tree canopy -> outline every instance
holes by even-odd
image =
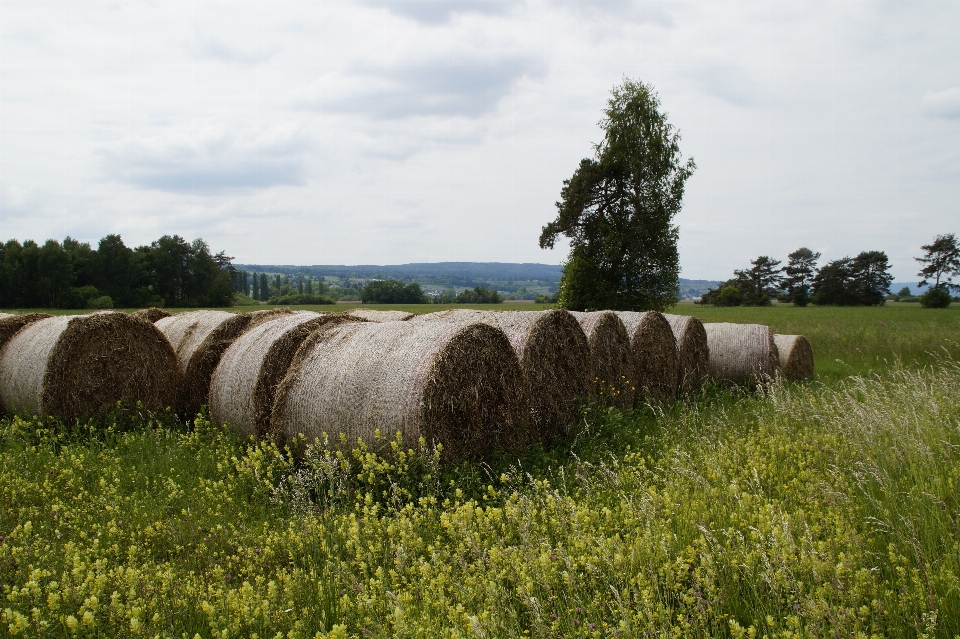
[[[219,264],[202,238],[189,242],[178,236],[164,236],[149,245],[132,249],[126,246],[120,236],[111,234],[101,239],[96,250],[68,236],[62,243],[52,239],[41,246],[31,240],[9,240],[0,247],[0,308],[103,308],[157,305],[188,307],[193,306],[230,306],[234,292],[229,259],[221,253]]]
[[[560,235],[569,238],[571,251],[565,265],[560,291],[559,305],[570,309],[663,310],[678,299],[679,254],[677,249],[678,231],[672,220],[680,209],[686,181],[696,168],[693,158],[683,162],[679,147],[680,136],[660,109],[660,101],[650,85],[626,79],[623,84],[614,88],[600,125],[604,132],[604,140],[595,146],[595,157],[583,159],[571,178],[564,181],[556,219],[543,227],[539,242],[541,248],[553,248]]]

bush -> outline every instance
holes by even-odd
[[[327,305],[337,303],[331,298],[326,296],[314,294],[288,294],[290,295],[275,296],[270,298],[267,302],[270,305]]]
[[[498,291],[488,289],[483,286],[478,286],[471,290],[465,290],[457,295],[455,301],[458,303],[481,304],[498,304],[504,302]]]
[[[716,298],[715,305],[718,306],[741,306],[743,299],[743,294],[736,286],[727,286],[722,288]]]
[[[360,296],[361,301],[365,303],[396,304],[423,304],[428,303],[427,298],[417,282],[406,285],[400,280],[383,280],[381,281],[371,281],[363,287]]]
[[[87,303],[87,308],[100,310],[107,309],[114,309],[114,304],[112,298],[106,295],[104,295],[89,300]]]
[[[948,291],[943,288],[931,288],[922,294],[919,299],[920,303],[923,308],[946,308],[952,303],[952,298]]]
[[[260,303],[251,297],[243,293],[235,293],[232,300],[232,306],[246,306],[257,305]]]

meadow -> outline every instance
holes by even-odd
[[[607,637],[670,636],[791,637],[960,637],[960,329],[960,309],[928,310],[905,304],[871,308],[713,308],[682,304],[674,312],[694,314],[704,320],[760,323],[809,337],[817,356],[817,380],[801,384],[778,384],[765,393],[709,387],[671,406],[644,406],[628,413],[587,406],[581,423],[556,447],[480,464],[442,465],[435,449],[400,450],[388,432],[379,451],[337,442],[313,442],[301,460],[270,444],[242,440],[202,416],[187,426],[168,414],[152,415],[120,406],[111,419],[81,424],[58,424],[14,417],[0,421],[0,590],[3,628],[11,635],[34,637]]]

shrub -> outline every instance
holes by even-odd
[[[931,288],[922,294],[919,299],[921,306],[925,308],[946,308],[952,303],[952,298],[948,291],[943,288]]]
[[[114,304],[112,298],[106,295],[104,295],[92,299],[87,302],[87,307],[91,309],[97,309],[101,310],[106,309],[114,309]]]
[[[313,294],[287,294],[289,295],[274,296],[269,299],[267,303],[271,305],[327,305],[336,303],[334,299],[328,296]]]

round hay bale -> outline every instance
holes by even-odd
[[[348,322],[362,322],[363,320],[341,313],[320,314],[315,312],[303,311],[270,319],[247,331],[233,342],[222,355],[211,379],[209,394],[209,407],[211,416],[217,424],[229,423],[238,434],[260,438],[268,433],[271,413],[277,386],[286,374],[294,355],[305,339],[318,328]]]
[[[812,379],[814,374],[814,356],[811,344],[805,336],[799,335],[779,335],[775,334],[773,338],[778,352],[781,372],[786,379],[793,381]]]
[[[680,315],[663,314],[670,325],[674,336],[678,354],[679,376],[679,389],[681,394],[687,394],[698,390],[709,374],[709,349],[703,323],[696,317]]]
[[[179,404],[181,414],[191,415],[196,414],[207,400],[209,389],[210,379],[224,351],[246,330],[274,317],[292,314],[289,309],[273,309],[239,314],[213,310],[201,310],[182,313],[158,320],[155,325],[167,338],[175,351],[182,382]]]
[[[349,315],[371,322],[383,322],[406,321],[414,317],[413,313],[395,310],[381,310],[360,308],[356,308],[348,312]]]
[[[583,312],[570,312],[576,318],[588,341],[593,365],[595,389],[599,401],[606,405],[621,408],[634,406],[636,384],[633,355],[630,338],[621,319],[613,311]]]
[[[154,323],[161,319],[166,318],[171,316],[171,314],[163,309],[155,307],[150,307],[148,308],[135,311],[130,315],[138,318],[143,319],[151,323]]]
[[[388,441],[399,430],[405,447],[415,447],[420,437],[443,446],[443,456],[448,459],[482,459],[496,449],[516,452],[529,442],[527,419],[529,409],[520,364],[503,332],[483,324],[386,322],[343,324],[314,332],[302,345],[277,392],[270,426],[274,438],[291,440],[301,433],[312,439],[327,433],[335,443],[343,434],[349,447],[359,439],[375,446],[377,429]]]
[[[594,377],[589,343],[577,320],[567,310],[557,309],[542,311],[485,311],[465,309],[452,310],[416,316],[412,322],[444,322],[463,323],[482,322],[500,329],[506,334],[521,364],[531,408],[531,420],[538,437],[547,441],[568,430],[580,418],[580,408],[583,403],[593,398],[591,381]]]
[[[12,336],[0,355],[0,402],[13,412],[71,420],[103,415],[113,409],[119,400],[131,405],[140,401],[147,410],[160,411],[175,404],[179,378],[174,351],[161,332],[153,325],[120,312],[103,312],[87,315],[49,317],[29,324]]]
[[[779,365],[779,357],[773,334],[768,326],[753,324],[721,323],[708,323],[703,325],[706,333],[709,352],[709,375],[715,379],[735,384],[748,384],[765,383],[776,376]]]
[[[44,313],[34,313],[21,315],[9,314],[0,314],[0,349],[18,332],[25,326],[40,320],[52,317],[51,315]]]
[[[639,390],[638,397],[643,396],[654,401],[671,402],[676,399],[679,382],[679,357],[675,339],[670,324],[661,313],[653,311],[645,312],[620,311],[616,313],[624,325],[630,342],[635,370],[635,387]]]

